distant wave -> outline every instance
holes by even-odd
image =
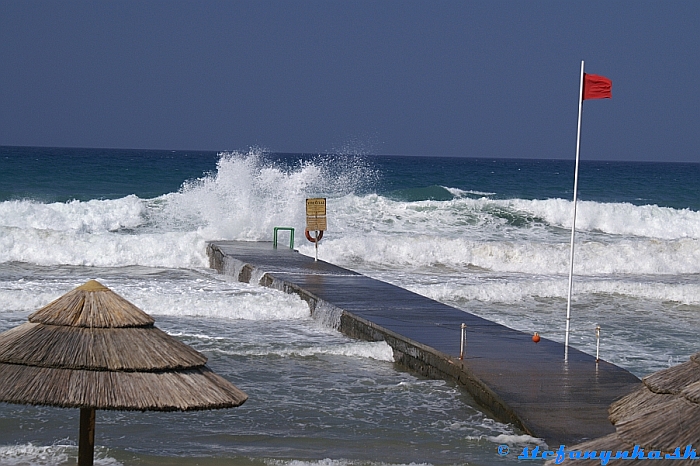
[[[589,231],[597,231],[617,235],[636,236],[663,239],[700,238],[700,212],[687,209],[676,209],[651,205],[638,206],[627,203],[603,203],[588,201],[583,201],[578,203],[577,212],[577,229]],[[530,213],[545,220],[550,224],[570,228],[572,221],[572,202],[559,199],[549,200],[514,200],[507,203],[514,208]]]
[[[5,228],[14,228],[22,230],[35,230],[76,233],[95,233],[112,232],[136,228],[144,223],[146,210],[146,203],[136,196],[132,195],[118,200],[100,200],[59,202],[47,204],[28,200],[16,200],[0,202],[0,216],[1,226]]]
[[[535,226],[546,226],[571,229],[573,202],[560,199],[534,200],[517,199],[499,200],[484,198],[457,198],[445,201],[428,200],[407,202],[373,194],[364,196],[348,196],[334,200],[333,213],[339,218],[338,227],[342,229],[363,223],[365,230],[384,231],[408,231],[412,229],[418,232],[438,233],[444,236],[460,232],[464,234],[484,229],[479,235],[488,234],[486,228],[490,229],[514,226],[526,230]],[[689,209],[676,209],[651,205],[637,206],[627,203],[604,203],[583,201],[578,203],[577,230],[625,236],[632,236],[665,239],[700,238],[700,213]]]
[[[322,159],[302,162],[291,168],[266,161],[260,151],[222,154],[215,172],[184,184],[179,191],[148,200],[132,195],[120,199],[43,203],[30,200],[0,202],[0,262],[18,261],[44,265],[62,264],[104,266],[206,267],[205,244],[206,240],[271,240],[274,226],[292,226],[302,231],[305,221],[305,198],[315,196],[328,197],[328,230],[321,249],[326,258],[344,263],[363,262],[389,265],[475,267],[487,270],[530,273],[564,273],[568,263],[568,237],[571,224],[572,201],[563,200],[492,199],[485,194],[436,186],[419,189],[412,193],[424,198],[434,191],[447,199],[410,200],[375,194],[356,194],[357,189],[376,175],[367,167],[350,163],[332,165]],[[578,208],[577,272],[585,274],[638,273],[659,274],[700,273],[700,213],[693,210],[644,205],[582,201]],[[303,253],[314,254],[300,233],[297,245]]]
[[[554,298],[564,302],[567,298],[568,282],[566,277],[554,278],[550,276],[533,275],[531,280],[503,280],[481,281],[473,283],[450,282],[427,285],[423,284],[410,286],[410,290],[440,302],[459,300],[466,302],[475,301],[494,303],[520,303],[531,298]],[[700,284],[695,282],[670,284],[666,283],[637,281],[633,282],[622,280],[593,280],[577,275],[575,285],[577,294],[599,294],[625,296],[646,301],[651,300],[673,302],[686,305],[700,305]]]
[[[205,251],[205,238],[197,232],[180,233],[174,232],[154,233],[135,235],[109,233],[97,234],[80,234],[58,231],[0,227],[0,262],[25,262],[40,265],[81,265],[106,267],[115,266],[138,265],[157,267],[205,267],[207,263]]]
[[[62,203],[43,203],[35,201],[6,201],[0,203],[0,262],[20,261],[43,265],[66,264],[100,266],[138,265],[172,267],[206,267],[205,241],[219,239],[270,240],[274,225],[303,225],[305,198],[312,196],[337,196],[351,192],[372,176],[369,169],[348,159],[345,164],[336,163],[332,167],[324,160],[300,163],[296,168],[278,166],[264,160],[262,152],[255,150],[248,153],[222,153],[215,172],[194,181],[186,182],[179,191],[151,199],[141,199],[134,195],[114,200],[71,201]]]
[[[325,243],[320,250],[322,259],[352,267],[353,263],[363,264],[380,269],[387,267],[395,268],[446,267],[456,270],[474,268],[499,272],[514,272],[536,274],[566,274],[569,266],[569,245],[564,242],[556,243],[549,242],[496,240],[486,241],[476,241],[465,238],[442,238],[426,235],[418,235],[411,237],[387,237],[380,235],[358,235],[336,239],[324,239]],[[700,273],[700,239],[682,239],[670,241],[650,240],[626,240],[609,243],[587,241],[576,246],[576,273],[586,275],[611,274],[655,274]],[[314,255],[312,247],[304,243],[300,245],[300,251],[308,255]]]
[[[411,202],[428,200],[439,201],[448,201],[453,199],[466,198],[483,198],[493,196],[497,193],[469,190],[465,190],[436,185],[422,187],[401,189],[390,192],[386,196],[394,200],[399,201]]]
[[[457,188],[443,187],[448,191],[456,198],[467,197],[490,197],[495,195],[498,193],[491,192],[487,192],[471,190],[462,190]]]
[[[445,187],[434,185],[425,187],[401,189],[393,191],[386,195],[393,200],[400,201],[410,202],[428,200],[444,201],[451,200],[455,197],[453,193]]]

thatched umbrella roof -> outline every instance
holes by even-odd
[[[643,378],[641,387],[612,404],[609,409],[609,419],[615,426],[616,432],[600,439],[596,439],[568,448],[569,450],[588,451],[612,451],[613,457],[617,451],[627,451],[631,453],[636,445],[642,448],[646,456],[652,451],[660,452],[662,460],[654,460],[654,464],[665,465],[695,465],[697,460],[689,459],[665,459],[666,454],[673,455],[680,448],[681,457],[685,454],[687,445],[698,448],[696,452],[700,458],[700,353],[696,353],[687,362],[657,372]],[[600,464],[600,459],[588,461],[577,461],[577,465]],[[634,463],[634,461],[621,459],[616,461],[610,461],[609,465]]]
[[[98,282],[93,280],[69,292],[29,316],[29,322],[0,334],[0,401],[15,403],[89,409],[97,409],[181,411],[236,407],[246,401],[247,395],[225,379],[215,374],[205,365],[207,360],[205,356],[156,328],[153,319],[137,307]]]

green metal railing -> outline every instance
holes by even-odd
[[[294,235],[295,229],[292,227],[274,227],[273,243],[273,247],[277,249],[278,237],[278,231],[282,230],[283,231],[290,231],[290,249],[294,249]]]

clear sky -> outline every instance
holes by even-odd
[[[254,145],[273,152],[357,152],[379,154],[546,158],[574,158],[575,150],[580,64],[585,59],[586,71],[613,79],[613,100],[584,101],[581,158],[595,160],[700,161],[700,1],[485,1],[336,0],[118,1],[32,1],[0,0],[0,145],[219,150],[245,150]]]

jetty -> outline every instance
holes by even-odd
[[[369,341],[384,341],[392,347],[396,363],[427,377],[454,381],[468,391],[485,412],[500,421],[513,424],[527,434],[544,440],[549,446],[570,445],[615,432],[608,418],[608,408],[611,403],[639,387],[640,379],[624,369],[570,347],[565,358],[565,345],[543,338],[537,343],[533,342],[532,335],[509,328],[398,287],[302,254],[285,247],[275,248],[271,242],[215,241],[206,246],[211,267],[242,282],[255,283],[298,295],[309,304],[311,315],[329,322],[346,336]],[[460,360],[462,324],[466,324],[466,344]]]

